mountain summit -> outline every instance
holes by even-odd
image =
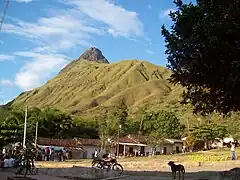
[[[104,63],[109,64],[109,61],[104,57],[102,53],[99,49],[95,47],[92,47],[88,49],[79,57],[78,61],[79,60],[83,59],[86,60],[100,63]]]

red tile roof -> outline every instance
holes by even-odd
[[[138,135],[140,136],[136,135],[130,134],[129,135],[119,138],[119,142],[122,143],[136,143],[134,144],[146,143],[146,137],[144,136]]]
[[[82,144],[78,142],[74,139],[57,139],[43,138],[39,137],[37,141],[38,146],[39,145],[50,146],[68,147],[75,148],[81,148],[82,146]]]
[[[83,145],[87,145],[100,146],[101,142],[100,144],[100,139],[92,139],[78,138],[73,138],[75,139],[80,143]]]

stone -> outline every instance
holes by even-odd
[[[79,58],[79,60],[83,59],[86,60],[100,63],[104,63],[109,64],[109,61],[104,57],[102,53],[99,49],[95,47],[92,47],[90,48],[83,53]]]

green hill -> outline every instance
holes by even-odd
[[[171,85],[167,79],[171,76],[171,71],[164,67],[157,66],[146,61],[134,60],[125,60],[115,63],[109,64],[107,60],[105,61],[106,62],[81,58],[73,61],[63,69],[61,71],[57,76],[50,80],[43,86],[21,94],[12,102],[12,105],[27,105],[30,107],[36,106],[41,108],[48,107],[55,107],[65,111],[69,112],[73,115],[80,116],[86,116],[90,117],[98,114],[103,108],[110,108],[118,104],[123,100],[127,106],[130,114],[134,114],[142,107],[148,107],[152,109],[170,109],[178,112],[183,117],[190,112],[189,108],[180,106],[179,101],[182,88]],[[90,55],[83,54],[79,57],[88,57],[93,58],[90,51]],[[100,56],[101,60],[106,57]]]

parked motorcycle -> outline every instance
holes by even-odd
[[[113,158],[109,160],[99,159],[93,159],[92,163],[92,167],[94,168],[101,169],[107,169],[108,171],[110,170],[119,171],[119,175],[120,174],[123,172],[123,168],[122,165],[119,164],[115,158]]]

